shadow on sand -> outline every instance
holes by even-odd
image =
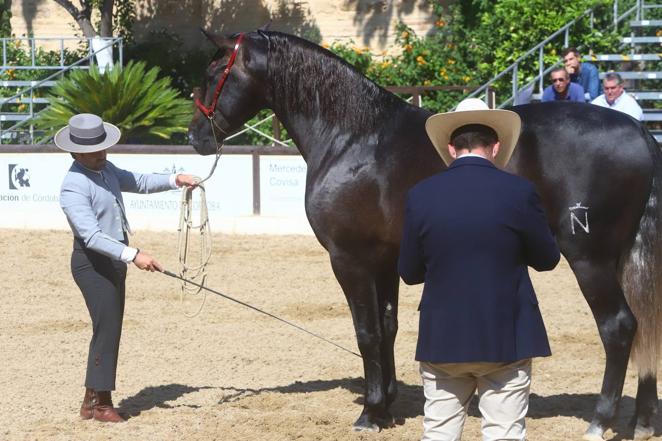
[[[143,389],[135,395],[122,400],[117,404],[120,411],[129,418],[138,416],[141,412],[149,410],[156,407],[161,408],[172,408],[181,406],[172,406],[166,403],[170,401],[174,401],[185,395],[207,389],[213,389],[209,386],[194,387],[178,384],[170,384],[153,387],[147,387]],[[200,406],[186,405],[190,407],[196,408]]]
[[[340,388],[347,390],[356,395],[354,402],[359,405],[363,405],[363,378],[344,378],[333,380],[318,380],[303,382],[295,382],[288,385],[255,389],[225,388],[221,387],[222,395],[219,404],[235,402],[246,398],[268,393],[282,393],[280,394],[322,392]],[[594,407],[598,398],[598,394],[562,394],[543,396],[533,393],[530,397],[530,403],[528,415],[528,419],[541,419],[561,416],[579,418],[587,423],[587,428],[592,418]],[[398,397],[391,407],[391,411],[396,419],[396,424],[404,424],[405,419],[414,418],[422,415],[424,402],[421,386],[398,382]],[[610,440],[617,441],[632,439],[633,435],[633,428],[628,422],[634,413],[635,401],[632,397],[624,396],[621,401],[620,408],[620,413],[617,417],[613,429],[614,435]],[[480,417],[477,398],[475,395],[469,406],[469,416]],[[653,420],[653,425],[655,429],[655,436],[662,434],[662,415],[656,415]]]

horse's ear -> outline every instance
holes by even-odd
[[[208,31],[203,28],[200,28],[201,31],[205,36],[208,39],[216,46],[221,49],[224,49],[232,45],[231,41],[225,37]]]
[[[258,31],[268,31],[272,23],[272,20],[269,20],[269,22],[258,28]]]

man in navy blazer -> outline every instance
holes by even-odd
[[[516,113],[503,110],[491,110],[479,99],[468,99],[459,104],[455,112],[435,115],[428,119],[426,126],[430,138],[449,168],[417,184],[409,191],[398,267],[400,275],[407,284],[424,283],[420,309],[419,335],[416,352],[420,367],[426,399],[423,440],[460,440],[468,404],[476,389],[479,395],[484,440],[526,440],[525,420],[530,386],[531,358],[551,355],[545,329],[527,267],[542,271],[553,269],[559,261],[560,253],[549,227],[533,184],[522,178],[500,170],[510,158],[518,137],[521,123]]]

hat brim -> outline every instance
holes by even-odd
[[[62,150],[72,153],[90,153],[104,150],[118,143],[121,136],[121,132],[119,128],[112,124],[104,122],[104,129],[106,133],[106,137],[101,143],[90,145],[79,144],[72,141],[70,137],[70,129],[68,125],[59,130],[54,137],[54,142],[56,146]]]
[[[497,167],[504,168],[512,155],[521,131],[521,120],[517,113],[507,110],[493,110],[474,110],[460,111],[436,114],[428,118],[425,125],[428,136],[444,162],[448,165],[455,159],[450,154],[448,146],[452,132],[458,128],[470,124],[480,124],[490,127],[496,131],[500,143],[500,147],[494,162]]]

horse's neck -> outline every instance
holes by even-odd
[[[306,115],[295,110],[274,108],[274,112],[278,119],[280,121],[306,161],[315,148],[325,142],[327,137],[324,135],[325,131],[320,129],[324,122],[320,123],[317,118],[310,115]]]
[[[389,93],[367,82],[355,77],[353,83],[348,84],[344,81],[323,83],[328,87],[317,89],[305,96],[306,106],[296,105],[294,100],[275,94],[270,106],[297,146],[305,160],[315,153],[321,153],[318,149],[328,149],[334,146],[360,143],[360,139],[371,136],[393,123],[399,113],[409,110],[412,106]],[[302,84],[310,79],[304,78],[288,78],[289,84]],[[361,100],[361,105],[357,107],[357,100]],[[333,96],[332,101],[328,98],[329,94]],[[330,101],[334,102],[331,106],[327,105]]]

